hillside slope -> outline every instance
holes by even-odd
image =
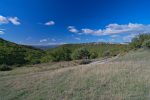
[[[117,100],[150,100],[150,66],[149,68],[150,62],[150,51],[142,50],[134,51],[127,54],[114,60],[110,60],[109,62],[105,63],[97,63],[85,65],[71,66],[62,68],[63,65],[58,64],[54,64],[50,65],[48,64],[35,67],[26,68],[26,67],[16,69],[12,71],[6,72],[0,72],[0,99],[5,100],[63,100]],[[58,69],[54,69],[55,66]],[[58,67],[61,66],[61,68]]]
[[[0,39],[0,64],[7,64],[9,65],[18,64],[33,63],[37,61],[44,53],[42,50],[36,49],[32,47],[28,46],[20,45],[7,41],[1,38]]]

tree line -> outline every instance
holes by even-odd
[[[133,50],[141,48],[149,49],[150,47],[150,34],[141,34],[132,39],[132,42],[128,45],[116,44],[102,43],[96,44],[92,43],[86,44],[68,44],[64,45],[51,49],[49,49],[45,51],[33,48],[33,47],[20,45],[1,39],[0,40],[0,70],[9,70],[13,67],[11,66],[20,66],[28,64],[37,64],[47,62],[69,61],[71,60],[90,59],[95,59],[95,58],[115,56],[119,54],[123,54],[129,51],[129,50]]]

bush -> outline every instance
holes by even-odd
[[[90,52],[90,59],[94,59],[98,57],[98,54],[96,52],[92,52],[91,54]]]
[[[34,64],[32,65],[36,64],[40,64],[41,63],[39,59],[33,59],[35,60],[31,60],[30,63],[30,64]]]
[[[144,42],[145,41],[150,39],[150,34],[141,34],[137,36],[138,37],[133,38],[131,44],[130,42],[130,46],[132,49],[136,49],[141,48]]]
[[[8,71],[13,69],[9,66],[5,64],[1,65],[0,66],[0,71]]]
[[[80,48],[76,50],[72,53],[72,59],[76,60],[83,59],[87,59],[91,56],[90,55],[89,51],[85,48]]]
[[[147,40],[143,42],[142,46],[145,48],[150,48],[150,40]]]
[[[104,52],[103,56],[105,57],[108,56],[106,57],[111,56],[110,50],[108,50]]]
[[[71,59],[71,51],[67,48],[59,48],[61,49],[57,49],[51,53],[52,59],[52,61],[70,61]]]
[[[45,55],[44,57],[42,57],[40,61],[42,62],[40,63],[44,63],[52,61],[52,57],[51,54],[49,54]]]

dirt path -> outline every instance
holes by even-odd
[[[110,58],[108,58],[101,60],[95,61],[89,64],[90,65],[91,65],[104,64],[112,61],[118,58],[118,56]]]

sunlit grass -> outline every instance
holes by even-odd
[[[18,68],[8,72],[0,72],[0,100],[145,100],[149,100],[150,96],[149,97],[150,83],[150,52],[145,50],[141,50],[137,51],[133,51],[126,55],[122,57],[120,57],[116,60],[105,64],[85,65],[76,65],[67,63],[67,64],[64,68],[63,64],[65,63],[59,64],[53,64],[47,65],[49,64],[38,65],[38,67],[33,67],[25,68],[27,67]]]

